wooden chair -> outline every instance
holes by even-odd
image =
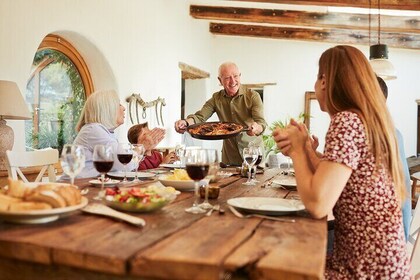
[[[420,198],[419,196],[416,207],[414,211],[410,227],[407,245],[409,254],[411,251],[411,256],[412,272],[416,279],[420,279],[420,239],[419,235],[420,231]]]
[[[8,176],[16,180],[18,179],[18,175],[25,182],[29,182],[29,181],[20,168],[27,167],[41,167],[41,168],[34,182],[40,182],[44,174],[48,169],[48,177],[50,182],[56,182],[56,177],[54,164],[58,163],[59,157],[57,149],[44,149],[46,150],[26,151],[22,152],[10,151],[6,151],[6,155],[8,163]]]
[[[417,182],[420,181],[420,172],[416,172],[416,173],[410,175],[410,179],[412,180],[411,190],[412,198],[411,196],[412,204],[412,208],[415,208],[416,203],[417,199],[416,194],[417,186]]]

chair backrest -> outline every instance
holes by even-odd
[[[54,168],[54,164],[58,163],[59,158],[57,149],[44,149],[46,150],[28,151],[21,152],[15,151],[6,151],[7,158],[8,164],[8,175],[15,180],[18,180],[18,175],[25,182],[29,182],[28,180],[20,168],[25,167],[32,167],[41,166],[41,169],[38,174],[34,182],[40,182],[44,174],[48,169],[48,177],[50,182],[56,182],[56,177]]]
[[[418,274],[420,277],[420,234],[420,196],[419,196],[416,207],[413,214],[409,232],[408,241],[407,245],[409,249],[409,253],[411,248],[411,260],[413,276],[414,274],[416,277],[415,279],[419,279],[417,277]]]

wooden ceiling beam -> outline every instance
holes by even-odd
[[[232,7],[190,5],[190,15],[195,18],[202,19],[247,22],[268,23],[272,24],[287,25],[336,28],[359,29],[369,29],[369,15],[365,14],[333,13],[308,12],[302,11],[267,9]],[[420,17],[396,16],[381,15],[381,31],[390,32],[397,32],[420,33]],[[375,29],[378,24],[377,15],[371,15],[371,29]]]
[[[231,1],[249,2],[270,3],[282,4],[301,5],[329,6],[353,7],[369,8],[369,0],[228,0]],[[419,0],[381,0],[380,4],[382,9],[408,10],[413,10],[420,11],[420,4]],[[372,7],[377,6],[379,0],[371,0]]]
[[[338,44],[358,44],[371,45],[372,43],[369,39],[369,32],[365,30],[333,29],[324,28],[324,29],[301,28],[281,27],[254,25],[215,23],[210,23],[210,32],[214,34],[220,35],[243,36],[278,39],[299,40],[322,42],[328,42]],[[381,32],[381,43],[386,44],[390,47],[413,49],[420,49],[420,35],[418,34],[399,33],[385,32]],[[376,42],[374,34],[370,34],[374,45]]]

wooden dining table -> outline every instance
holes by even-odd
[[[270,220],[258,217],[238,218],[228,209],[227,199],[238,197],[273,197],[291,199],[299,199],[297,192],[284,189],[269,183],[281,171],[277,169],[268,169],[262,174],[257,174],[257,180],[261,181],[254,186],[246,186],[242,184],[246,179],[236,175],[221,180],[213,184],[221,187],[219,197],[209,201],[213,204],[218,204],[225,210],[224,214],[214,211],[212,215],[186,213],[185,208],[191,206],[194,199],[194,192],[183,192],[170,204],[155,212],[145,213],[130,213],[130,215],[143,218],[146,222],[145,227],[137,227],[122,221],[103,216],[90,214],[80,211],[52,222],[41,224],[17,224],[0,222],[0,279],[277,279],[322,279],[324,274],[327,237],[327,219],[312,219],[306,210],[282,216],[286,219],[294,219],[295,223]],[[81,188],[90,188],[87,196],[91,202],[99,188],[88,183],[89,179],[80,179],[75,182]],[[150,184],[161,184],[151,180]]]

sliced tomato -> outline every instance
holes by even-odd
[[[131,195],[135,197],[141,198],[148,197],[149,195],[143,192],[141,189],[137,188],[132,188],[127,192]]]

